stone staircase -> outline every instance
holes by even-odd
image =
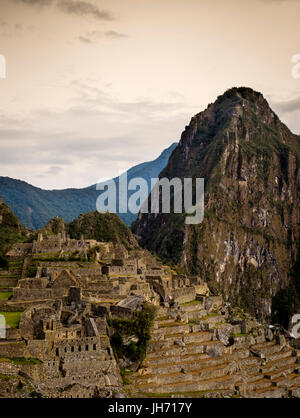
[[[131,384],[127,387],[130,396],[143,397],[159,396],[166,397],[280,397],[299,396],[300,388],[300,353],[294,350],[286,343],[284,338],[268,334],[266,339],[266,331],[264,327],[258,324],[250,333],[233,335],[230,344],[224,344],[218,336],[224,327],[231,326],[227,314],[221,311],[221,307],[213,311],[205,308],[205,301],[179,307],[180,319],[168,308],[160,308],[157,315],[152,333],[152,338],[148,346],[147,355],[141,369],[130,377]],[[236,332],[237,326],[232,324],[232,330]]]

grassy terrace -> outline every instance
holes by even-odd
[[[16,357],[3,357],[1,358],[0,359],[0,363],[3,362],[11,362],[16,365],[42,364],[42,361],[36,358],[32,358]]]
[[[8,325],[12,328],[18,328],[20,320],[21,314],[24,312],[6,312],[0,311],[0,315],[3,315],[5,318],[7,326]]]
[[[0,274],[0,281],[2,277],[3,278],[18,278],[19,276],[20,275],[10,274],[3,274],[5,275]]]
[[[179,305],[182,306],[191,306],[200,304],[203,302],[200,300],[196,299],[196,300],[188,302],[181,304]]]
[[[0,300],[8,300],[11,295],[12,297],[13,292],[1,292],[0,290]]]
[[[211,313],[207,315],[197,319],[198,320],[192,320],[187,323],[191,325],[195,324],[198,324],[199,322],[200,321],[207,320],[211,318],[217,317],[220,315],[217,313]]]

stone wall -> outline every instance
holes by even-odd
[[[118,306],[112,305],[110,307],[110,313],[112,318],[122,318],[126,319],[131,318],[134,316],[134,312],[130,309]]]
[[[18,301],[23,301],[40,300],[59,299],[65,296],[67,296],[68,292],[68,289],[61,288],[53,289],[52,288],[48,289],[40,289],[14,288],[13,291],[13,300]]]
[[[194,287],[188,287],[186,288],[181,288],[175,289],[171,292],[172,298],[173,296],[174,301],[180,304],[190,302],[195,300],[196,298],[196,292]]]
[[[30,357],[29,353],[26,346],[25,342],[1,342],[0,345],[0,356],[7,357]]]

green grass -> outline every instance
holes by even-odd
[[[12,297],[13,292],[0,292],[0,300],[7,300],[11,295]]]
[[[200,304],[203,302],[199,300],[195,300],[193,301],[187,302],[179,305],[182,306],[191,306],[195,305]]]
[[[18,378],[18,376],[14,375],[7,375],[0,373],[0,380],[8,381],[9,380]]]
[[[24,312],[6,312],[0,311],[0,315],[3,315],[5,318],[7,326],[8,325],[13,328],[18,328],[20,320],[21,314]]]
[[[120,368],[120,374],[122,378],[123,385],[129,385],[131,382],[128,378],[127,376],[131,376],[134,372],[132,371],[128,371],[123,368]]]
[[[234,336],[232,337],[245,337],[250,334],[244,333],[237,333],[232,335]]]
[[[34,358],[15,357],[14,357],[10,358],[7,359],[16,365],[24,365],[41,364],[42,362],[41,360]]]
[[[0,274],[0,279],[3,278],[18,278],[19,276],[20,275],[12,274]]]

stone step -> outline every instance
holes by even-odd
[[[160,385],[175,383],[179,383],[183,380],[191,382],[199,382],[199,379],[209,379],[222,377],[228,374],[229,370],[229,366],[228,363],[223,363],[219,365],[211,367],[203,368],[198,368],[190,370],[184,369],[187,372],[183,373],[180,370],[176,372],[162,373],[158,373],[140,376],[135,379],[136,386],[138,387],[141,385],[150,384],[154,383]]]
[[[207,315],[207,311],[203,310],[199,310],[201,311],[191,311],[187,312],[188,317],[189,321],[198,320],[200,321],[201,319],[206,317]]]
[[[273,381],[273,380],[281,377],[285,377],[288,375],[292,373],[299,368],[300,368],[300,365],[298,365],[295,363],[293,364],[288,364],[279,368],[278,366],[277,369],[267,372],[268,373],[263,373],[265,377]],[[285,374],[285,376],[282,375]]]
[[[180,372],[183,368],[187,372],[192,372],[198,369],[204,369],[212,367],[217,367],[223,364],[229,364],[228,359],[224,357],[214,358],[209,357],[207,358],[202,358],[195,354],[192,360],[190,355],[186,360],[182,360],[182,358],[172,358],[169,363],[165,363],[157,365],[150,366],[146,369],[149,374],[166,374],[174,372]]]
[[[270,386],[262,389],[259,389],[250,393],[249,392],[249,397],[254,398],[281,398],[285,396],[286,394],[286,389],[284,388],[279,388],[274,386]]]
[[[143,385],[139,386],[139,391],[146,393],[162,394],[166,393],[183,392],[181,393],[189,392],[193,392],[218,390],[234,390],[236,378],[232,376],[227,376],[219,378],[209,379],[196,382],[191,382],[188,380],[184,380],[184,376],[181,381],[182,382],[177,383],[160,385],[153,384]]]
[[[246,357],[240,360],[240,364],[243,369],[245,368],[246,370],[248,367],[252,367],[258,365],[262,364],[261,363],[261,360],[255,357],[251,356],[252,357]]]
[[[261,375],[257,375],[256,378],[256,380],[254,380],[251,382],[247,383],[247,389],[251,391],[255,391],[260,389],[264,389],[265,388],[270,387],[270,380],[265,378]]]
[[[258,344],[251,347],[251,350],[258,351],[259,351],[267,357],[273,354],[279,353],[281,351],[282,347],[274,342],[266,342],[262,344]]]
[[[213,326],[217,323],[220,323],[224,321],[224,317],[221,315],[210,314],[202,316],[200,315],[198,316],[197,314],[197,318],[194,319],[193,317],[193,313],[191,312],[192,313],[188,313],[189,318],[189,322],[190,324],[195,322],[196,324],[199,323],[205,323],[210,325]]]
[[[286,351],[282,351],[282,350],[276,353],[272,354],[267,357],[267,361],[268,363],[271,362],[277,363],[277,361],[281,361],[281,360],[291,356],[292,354],[292,350],[290,349]]]
[[[180,363],[184,360],[187,361],[191,361],[196,360],[194,361],[205,359],[209,359],[210,357],[206,354],[201,353],[199,354],[195,353],[197,354],[192,354],[177,356],[171,355],[169,356],[167,355],[159,357],[155,357],[151,359],[147,354],[147,356],[143,363],[144,367],[153,367],[157,365],[158,366],[169,366],[173,364]]]
[[[0,286],[15,287],[17,286],[18,282],[19,279],[17,278],[1,277],[0,280]]]
[[[152,352],[164,348],[168,348],[174,346],[174,341],[179,340],[186,344],[189,343],[199,343],[212,340],[213,336],[212,332],[196,332],[198,333],[182,334],[173,334],[165,335],[163,339],[162,338],[157,340],[151,340],[148,345],[148,352]]]
[[[190,305],[181,305],[181,307],[180,307],[182,312],[188,312],[201,311],[203,310],[204,312],[204,303],[199,301],[199,303]],[[205,312],[207,312],[206,310]]]
[[[175,339],[179,339],[189,334],[193,334],[194,333],[186,332],[176,332],[176,329],[172,330],[174,329],[171,327],[164,332],[166,333],[158,333],[154,334],[152,333],[150,342],[160,342]],[[188,331],[188,328],[186,328],[186,331]],[[196,331],[199,332],[201,331]]]
[[[185,335],[184,334],[183,341],[186,343],[199,343],[205,341],[211,341],[213,337],[213,333],[209,331],[202,331],[204,332],[199,331],[201,332],[196,332]]]
[[[163,348],[154,352],[150,352],[147,356],[149,358],[155,358],[167,355],[169,356],[172,355],[179,356],[182,354],[192,354],[192,353],[196,354],[205,353],[207,348],[216,347],[223,347],[222,343],[218,341],[206,341],[196,345],[197,344],[190,343],[192,344],[185,344],[185,347],[175,346],[175,345],[167,349]]]
[[[254,344],[251,346],[251,349],[255,350],[259,350],[259,351],[265,348],[270,347],[276,345],[276,343],[273,339],[272,341],[264,341],[260,343]]]
[[[289,389],[289,396],[291,397],[300,398],[300,384],[295,386],[294,386],[290,388]]]
[[[254,365],[248,368],[242,370],[244,370],[246,374],[246,378],[247,384],[252,383],[253,383],[258,380],[259,380],[264,377],[262,374],[261,374],[259,365]]]
[[[210,365],[219,364],[223,362],[244,361],[249,354],[249,350],[242,349],[238,350],[232,354],[226,354],[220,357],[216,358],[211,358],[208,354],[198,353],[192,354],[194,353],[186,354],[182,353],[179,355],[166,355],[159,357],[150,358],[147,356],[143,364],[147,368],[151,370],[157,368],[158,370],[161,368],[169,368],[173,366],[179,366],[182,364],[194,363],[196,362],[203,367],[210,366]]]
[[[172,324],[176,323],[177,324],[179,323],[173,320],[175,319],[171,318],[161,318],[163,319],[159,319],[155,320],[154,325],[155,328],[157,324],[157,328],[159,328],[161,326]]]
[[[291,355],[291,351],[289,351],[289,356],[280,357],[274,361],[269,361],[269,358],[267,358],[267,361],[264,367],[263,365],[261,368],[262,373],[266,373],[271,372],[276,368],[279,368],[288,365],[295,364],[296,359],[297,358]],[[284,354],[286,353],[281,353]]]
[[[161,335],[176,333],[176,334],[183,333],[188,333],[190,332],[190,328],[188,324],[181,323],[179,322],[174,322],[173,320],[173,322],[162,325],[161,325],[157,328],[153,328],[152,331],[152,336]]]
[[[300,384],[300,374],[296,373],[292,373],[284,377],[282,377],[274,379],[272,382],[274,385],[274,386],[287,388],[298,385]]]

